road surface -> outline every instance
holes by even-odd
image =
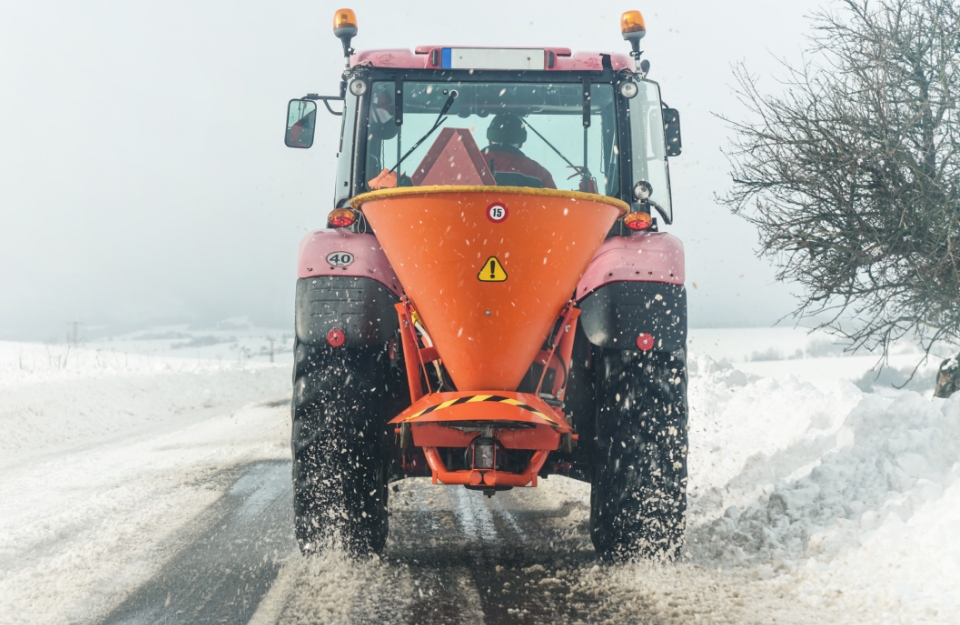
[[[609,617],[602,594],[579,588],[579,573],[599,564],[585,539],[585,527],[571,527],[570,516],[586,504],[566,502],[556,508],[537,507],[543,498],[523,496],[533,491],[502,492],[491,498],[462,488],[434,486],[425,478],[398,483],[391,493],[390,539],[381,557],[355,563],[342,554],[324,554],[307,559],[298,554],[292,531],[292,490],[289,462],[259,462],[231,471],[234,481],[221,500],[171,539],[179,552],[102,621],[104,625],[277,622],[480,623],[525,623],[598,622]],[[342,580],[331,579],[330,568],[342,574]]]

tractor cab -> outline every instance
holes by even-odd
[[[680,155],[679,113],[663,105],[658,84],[646,78],[647,62],[638,71],[635,58],[624,54],[574,53],[565,48],[483,48],[420,46],[413,50],[376,50],[350,54],[339,97],[311,95],[290,102],[286,145],[293,147],[310,147],[317,99],[343,118],[335,190],[335,208],[345,208],[353,197],[373,190],[410,186],[455,186],[472,185],[546,188],[599,194],[625,201],[649,216],[653,208],[668,225],[673,219],[667,156]],[[650,228],[652,219],[631,220]],[[328,102],[343,101],[336,112]]]

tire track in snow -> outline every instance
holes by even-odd
[[[554,520],[566,516],[564,508],[540,510],[530,507],[531,498],[525,489],[501,492],[488,499],[480,493],[457,487],[448,487],[447,493],[461,534],[467,542],[462,554],[470,563],[469,569],[479,594],[486,623],[554,623],[598,620],[606,613],[600,596],[588,595],[571,589],[576,577],[566,572],[593,565],[596,557],[592,550],[566,548]]]
[[[424,479],[404,481],[397,485],[397,494],[409,500],[401,507],[398,496],[390,502],[391,512],[390,542],[383,556],[391,567],[404,567],[411,600],[401,609],[399,622],[412,625],[427,622],[447,624],[483,622],[483,612],[479,596],[460,552],[455,520],[450,510],[444,506],[446,499],[445,487],[434,485]]]
[[[267,619],[278,612],[269,606],[258,614],[257,625],[272,622],[287,624],[318,623],[464,624],[484,622],[480,600],[464,561],[453,515],[448,507],[443,487],[434,486],[428,480],[416,479],[393,484],[390,495],[390,535],[382,556],[354,559],[336,550],[326,550],[305,559],[296,554],[281,575],[278,583],[289,587],[278,617]],[[282,590],[268,595],[281,595]]]
[[[261,599],[268,591],[280,568],[280,560],[295,549],[291,501],[290,466],[288,462],[264,462],[250,465],[209,514],[215,519],[208,531],[182,548],[180,552],[102,621],[103,625],[138,624],[164,624],[245,623],[252,617]]]

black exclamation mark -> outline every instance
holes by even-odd
[[[496,261],[495,259],[491,259],[490,262],[490,279],[493,280],[495,279],[495,275]]]

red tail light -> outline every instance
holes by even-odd
[[[626,227],[632,230],[639,231],[649,229],[652,225],[652,218],[649,214],[642,212],[633,212],[628,214],[624,218],[624,223]]]
[[[335,209],[329,213],[327,221],[330,226],[339,228],[351,226],[356,220],[356,215],[351,209]]]

